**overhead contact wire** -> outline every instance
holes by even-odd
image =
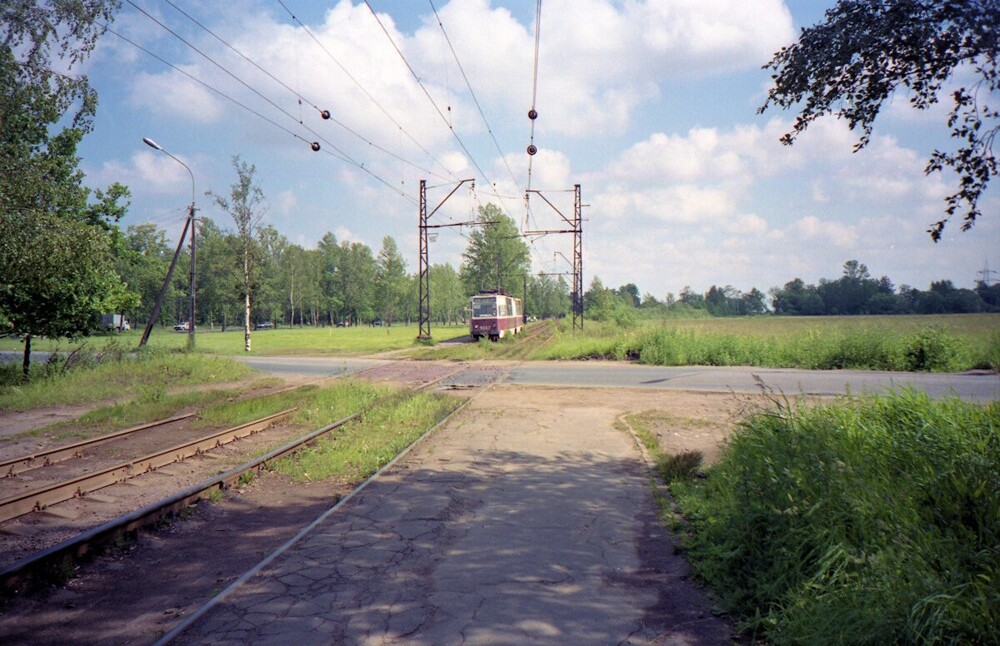
[[[513,181],[519,192],[522,190],[519,183],[502,150],[489,123],[484,111],[473,89],[469,79],[462,65],[432,0],[428,0],[430,5],[444,37],[466,84],[487,130],[497,150]]]
[[[312,142],[220,90],[205,82],[113,29],[107,24],[97,23],[102,28],[128,43],[205,88],[295,138],[311,146]],[[351,158],[321,136],[320,139],[329,145],[336,153],[325,149],[321,150],[345,163],[356,167],[368,174],[407,200],[414,201],[412,197],[401,191],[385,179],[380,177],[362,164]],[[281,110],[287,115],[287,111]]]
[[[366,5],[378,24],[425,95],[428,99],[473,165],[489,185],[493,184],[488,175],[483,170],[442,111],[400,49],[368,0],[364,0]]]
[[[438,166],[444,170],[452,179],[456,176],[405,129],[357,79],[329,50],[320,40],[286,5],[282,0],[275,0],[289,15],[338,67],[362,92],[403,134]]]
[[[308,99],[270,72],[257,63],[188,13],[169,0],[163,0],[169,5],[188,19],[257,69],[287,90],[300,100],[314,108],[324,119],[328,119],[355,137],[372,147],[395,159],[427,174],[443,179],[447,178],[417,164],[379,145],[368,139],[331,115],[329,111],[325,111],[314,102]],[[304,126],[300,118],[298,122]]]

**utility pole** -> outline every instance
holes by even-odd
[[[191,181],[192,198],[185,230],[190,228],[191,238],[190,246],[191,252],[190,266],[188,350],[193,351],[195,346],[196,290],[196,226],[195,215],[196,211],[194,175],[189,166],[150,138],[143,138],[143,142],[148,146],[165,154],[185,168],[189,174]],[[151,317],[140,342],[141,348],[147,341],[153,325],[158,316],[162,301],[176,262],[184,237],[183,233],[177,250]]]
[[[429,265],[428,254],[428,229],[433,229],[477,224],[475,222],[466,222],[432,225],[427,222],[455,192],[465,183],[470,183],[474,188],[474,179],[461,180],[435,208],[428,214],[427,209],[426,180],[421,179],[419,189],[419,219],[418,232],[419,244],[418,295],[419,325],[418,340],[431,340],[430,325]]]
[[[146,345],[148,339],[155,324],[158,319],[162,304],[170,282],[182,248],[183,248],[190,223],[190,217],[185,222],[176,250],[156,300],[151,314],[139,343],[140,348]]]

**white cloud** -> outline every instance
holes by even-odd
[[[223,101],[205,87],[175,69],[162,74],[140,73],[136,75],[132,91],[132,100],[136,106],[147,109],[156,114],[179,117],[193,122],[210,123],[219,120],[224,113]],[[182,69],[197,78],[199,74],[197,67],[183,66]]]
[[[792,223],[789,232],[793,237],[808,241],[815,240],[821,240],[840,247],[850,247],[858,243],[859,235],[856,227],[838,222],[826,221],[820,219],[815,216],[807,216]]]

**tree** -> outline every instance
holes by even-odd
[[[378,255],[375,279],[376,295],[375,293],[376,308],[381,319],[389,326],[394,321],[404,309],[403,300],[405,296],[406,280],[406,263],[394,239],[390,236],[385,236],[382,241],[382,246]]]
[[[25,336],[24,373],[28,377],[31,335],[74,336],[85,332],[96,314],[109,307],[123,308],[135,301],[114,273],[110,249],[124,250],[124,242],[115,224],[127,208],[128,189],[116,183],[104,192],[85,188],[76,149],[83,136],[91,129],[97,98],[84,77],[71,77],[72,69],[90,54],[101,31],[99,23],[109,21],[119,3],[111,0],[7,2],[0,5],[0,225],[4,232],[0,239],[0,317]]]
[[[241,288],[244,301],[244,335],[246,352],[251,352],[251,312],[254,288],[258,277],[259,244],[257,239],[259,226],[265,212],[263,191],[255,181],[255,166],[240,160],[238,155],[233,157],[232,162],[238,177],[237,182],[230,186],[230,198],[207,193],[221,209],[230,215],[236,225],[240,249],[240,260],[242,267],[242,279]]]
[[[449,263],[442,265],[430,265],[429,270],[430,291],[433,296],[431,303],[431,318],[440,322],[444,325],[465,320],[465,312],[468,305],[468,301],[458,273]]]
[[[32,336],[73,337],[86,333],[92,327],[95,316],[105,311],[114,311],[111,301],[120,282],[113,269],[108,238],[99,228],[43,212],[25,213],[5,212],[0,215],[0,312],[10,325],[10,331],[24,335],[22,370],[25,380],[29,375]]]
[[[130,225],[125,235],[123,248],[115,257],[115,270],[130,291],[137,295],[138,301],[132,309],[127,312],[128,317],[134,324],[145,320],[145,314],[151,311],[170,261],[170,249],[164,232],[151,223],[136,225]]]
[[[764,69],[774,70],[772,87],[758,113],[774,105],[785,109],[798,106],[800,110],[791,131],[781,138],[788,145],[817,118],[830,114],[846,119],[851,129],[860,127],[862,133],[854,151],[864,148],[870,141],[874,122],[884,102],[900,89],[916,109],[925,109],[938,102],[942,88],[958,69],[972,71],[975,82],[955,89],[947,123],[957,147],[949,151],[935,150],[924,171],[929,174],[949,167],[959,176],[959,190],[946,198],[945,216],[928,229],[933,241],[939,241],[946,223],[964,208],[962,231],[970,229],[981,214],[978,202],[1000,167],[991,147],[1000,127],[1000,109],[986,104],[1000,88],[1000,44],[997,27],[1000,23],[1000,4],[995,0],[841,0],[825,13],[825,21],[803,30],[797,42],[778,51]]]
[[[509,289],[516,284],[519,289],[523,279],[530,271],[530,255],[528,247],[521,237],[515,221],[492,204],[479,207],[477,221],[480,225],[469,234],[469,243],[462,255],[463,259],[460,274],[467,296],[484,289]]]

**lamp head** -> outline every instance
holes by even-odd
[[[157,150],[164,150],[161,146],[154,141],[149,138],[144,137],[143,142],[147,145]]]

